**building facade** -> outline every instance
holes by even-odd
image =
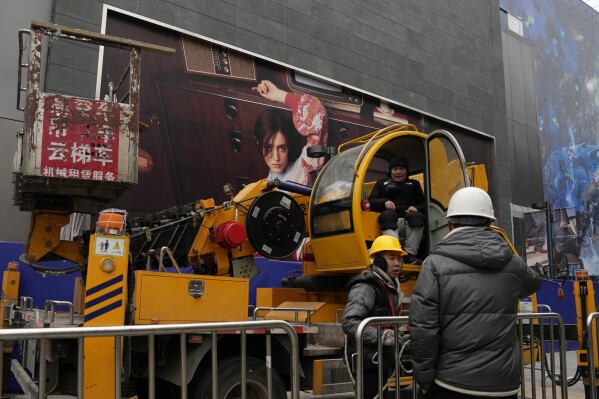
[[[484,160],[490,179],[490,190],[496,205],[496,216],[501,227],[512,232],[511,203],[527,206],[536,201],[543,201],[541,164],[535,156],[539,150],[534,100],[534,86],[528,86],[530,69],[521,66],[510,44],[502,45],[507,27],[499,0],[371,0],[367,1],[315,0],[199,0],[139,0],[133,1],[55,0],[50,3],[33,1],[30,6],[37,10],[39,17],[31,18],[31,10],[16,1],[14,9],[25,29],[29,19],[44,19],[44,11],[51,7],[47,21],[77,28],[100,32],[106,24],[106,4],[115,12],[132,13],[148,20],[230,45],[287,66],[301,69],[392,102],[412,115],[421,115],[420,129],[427,132],[427,121],[435,121],[457,131],[465,137],[472,137],[489,143],[491,155]],[[45,91],[92,97],[96,95],[99,65],[97,48],[79,43],[57,42],[50,45],[45,80]],[[8,193],[10,177],[7,171],[3,206],[14,220],[22,220]],[[24,241],[26,230],[0,229],[1,240]],[[22,114],[11,110],[2,116],[2,123],[18,124]],[[10,159],[14,150],[14,141],[5,134],[3,149],[6,153],[3,159]],[[462,144],[467,161],[477,161],[477,148]],[[15,86],[16,71],[1,76],[3,84]],[[7,31],[2,40],[14,40],[16,33]],[[512,81],[514,75],[524,77],[519,81]],[[3,13],[2,20],[10,17]]]

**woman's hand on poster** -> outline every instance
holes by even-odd
[[[258,85],[252,88],[253,91],[255,91],[263,97],[270,100],[275,102],[284,103],[286,98],[287,92],[278,88],[275,84],[268,80],[262,80]]]

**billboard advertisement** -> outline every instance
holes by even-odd
[[[529,266],[543,267],[547,272],[549,267],[549,255],[551,251],[551,267],[555,268],[550,272],[555,276],[562,275],[575,276],[575,270],[583,268],[583,262],[580,257],[580,237],[578,233],[575,207],[554,209],[550,210],[550,230],[551,243],[547,240],[548,231],[546,210],[541,210],[524,213],[524,223],[526,240],[525,244],[526,250],[526,261]]]
[[[214,198],[217,203],[230,199],[223,191],[223,185],[230,183],[235,192],[247,184],[266,177],[283,179],[310,186],[319,170],[339,145],[373,131],[396,123],[410,123],[426,134],[436,129],[447,129],[459,141],[467,161],[485,164],[492,188],[492,174],[493,138],[450,123],[348,86],[236,48],[119,10],[107,7],[103,33],[175,48],[177,54],[169,57],[145,52],[141,55],[140,119],[143,124],[139,132],[138,185],[124,194],[114,205],[136,216],[194,202],[206,198]],[[105,98],[123,75],[123,69],[128,63],[128,51],[105,47],[99,66],[98,98]],[[325,150],[320,158],[309,157],[307,149],[316,145]],[[126,77],[120,86],[127,87]],[[117,93],[117,98],[127,94]]]
[[[580,237],[578,234],[578,228],[576,218],[576,211],[574,207],[567,208],[552,209],[552,226],[553,252],[554,256],[553,263],[559,269],[563,271],[567,270],[570,276],[575,276],[575,270],[583,267],[583,262],[580,257]]]
[[[574,208],[578,216],[578,232],[580,247],[580,257],[592,275],[599,275],[599,213],[597,209],[597,199],[599,195],[599,136],[596,131],[599,120],[599,81],[597,77],[597,66],[599,61],[598,32],[599,14],[582,1],[500,0],[500,6],[523,21],[522,40],[532,47],[535,67],[534,75],[537,101],[540,151],[544,177],[544,199],[557,208]]]
[[[526,246],[526,259],[528,266],[533,266],[539,263],[544,266],[547,267],[549,263],[548,256],[547,233],[546,212],[541,210],[533,212],[524,213],[524,219]]]

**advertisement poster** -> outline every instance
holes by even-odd
[[[44,99],[46,112],[44,114],[40,167],[43,176],[105,181],[110,182],[118,181],[119,126],[108,124],[108,120],[119,121],[119,116],[123,111],[118,103],[114,104],[104,102],[92,103],[74,98],[67,98],[60,96],[48,96]]]
[[[599,109],[599,81],[596,76],[596,70],[599,60],[599,56],[596,26],[599,20],[599,15],[582,2],[500,0],[500,5],[523,21],[522,40],[531,48],[535,67],[534,74],[537,105],[540,149],[544,179],[544,200],[550,202],[555,208],[575,209],[577,214],[578,253],[575,258],[569,251],[569,262],[579,258],[591,275],[599,276],[599,213],[598,209],[599,189],[599,136],[597,132]]]
[[[547,227],[545,211],[534,211],[536,212],[524,213],[525,234],[526,242],[526,260],[528,266],[534,266],[538,263],[547,268],[549,263],[547,239]]]
[[[553,251],[554,257],[553,262],[559,270],[563,270],[567,269],[570,276],[575,276],[575,270],[583,268],[582,261],[580,258],[580,243],[576,220],[575,208],[572,207],[568,208],[552,209],[552,223]]]
[[[580,257],[580,242],[577,230],[575,208],[557,208],[551,211],[551,249],[548,245],[546,213],[542,210],[526,213],[524,215],[526,239],[526,261],[529,266],[544,267],[548,272],[549,268],[549,250],[552,255],[551,264],[554,269],[551,273],[555,276],[566,275],[571,277],[575,276],[575,270],[582,268],[582,261]]]
[[[229,183],[236,192],[245,185],[267,177],[291,181],[309,186],[328,157],[312,158],[307,155],[307,147],[315,146],[336,151],[339,145],[392,124],[411,123],[420,131],[428,133],[440,128],[449,131],[461,145],[467,161],[486,164],[488,176],[492,186],[493,139],[489,136],[481,135],[390,102],[379,99],[354,89],[258,56],[170,27],[162,26],[126,13],[108,9],[104,33],[174,48],[177,52],[173,57],[146,52],[141,54],[140,95],[140,121],[144,123],[139,135],[138,183],[112,205],[125,210],[133,217],[195,202],[201,199],[212,198],[218,203],[229,199],[222,186]],[[105,98],[111,84],[119,81],[129,62],[129,51],[105,47],[99,72],[98,97]],[[126,97],[126,93],[116,92],[117,98]],[[126,78],[120,87],[128,87]]]

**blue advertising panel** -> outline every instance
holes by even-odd
[[[599,137],[597,130],[599,119],[599,64],[598,31],[599,14],[580,0],[555,1],[537,0],[500,0],[505,19],[509,15],[520,19],[522,23],[522,38],[533,50],[535,70],[535,81],[538,115],[538,126],[544,181],[544,196],[554,209],[574,208],[576,221],[576,232],[557,231],[556,246],[561,245],[559,240],[566,240],[571,248],[575,243],[562,236],[566,233],[570,236],[577,235],[576,251],[577,256],[592,275],[599,275]],[[505,30],[516,37],[520,36]]]

